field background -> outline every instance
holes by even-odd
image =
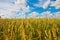
[[[37,19],[39,18],[35,19],[31,18],[29,19],[0,19],[0,40],[60,40],[60,19],[58,18],[46,18],[48,19],[44,18]]]

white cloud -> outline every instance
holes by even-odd
[[[33,12],[28,15],[28,18],[60,18],[60,12],[52,13],[49,11],[45,11],[47,12],[44,12],[40,14],[36,12]]]
[[[60,8],[60,0],[56,0],[55,2],[51,2],[51,6],[55,6],[57,10],[58,9]]]
[[[47,12],[40,13],[40,14],[36,12],[32,12],[32,13],[28,15],[28,18],[53,18],[55,16],[49,11],[45,11]]]
[[[47,12],[43,12],[40,17],[43,18],[47,18],[45,17],[49,18],[53,17],[53,14],[48,11]]]
[[[46,9],[50,3],[50,0],[47,1],[47,2],[43,4],[43,8]]]
[[[47,18],[45,17],[50,18],[60,18],[60,12],[51,13],[50,11],[46,11],[48,12],[43,12],[40,17],[41,18]]]
[[[26,3],[26,0],[17,0],[16,3],[17,4],[18,4],[22,5]]]
[[[42,8],[46,9],[50,3],[50,0],[40,0],[39,3],[33,5],[39,7],[44,7]]]
[[[20,15],[24,16],[26,12],[30,11],[29,10],[29,6],[26,7],[26,2],[25,4],[26,0],[19,0],[15,1],[17,0],[13,1],[16,3],[14,4],[13,4],[6,2],[0,2],[0,16],[3,18],[8,17],[9,19],[12,15],[14,17],[19,16],[20,13]],[[16,12],[20,12],[17,16],[16,14],[18,13]],[[22,14],[23,14],[24,15],[22,15]]]
[[[29,14],[28,17],[29,18],[38,18],[39,13],[35,12],[33,12]]]
[[[53,1],[49,0],[45,0],[45,3],[44,0],[40,0],[39,3],[35,4],[34,5],[34,6],[39,7],[44,7],[42,8],[46,9],[50,3],[51,6],[55,6],[58,10],[60,7],[60,0]]]
[[[54,14],[56,18],[60,18],[60,12],[57,12]]]

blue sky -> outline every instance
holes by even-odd
[[[14,17],[19,18],[30,18],[31,17],[36,18],[40,18],[41,17],[42,18],[47,16],[48,17],[52,17],[57,18],[55,17],[60,18],[60,0],[0,0],[0,16],[3,18],[16,18]]]

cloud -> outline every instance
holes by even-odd
[[[43,7],[45,10],[49,5],[57,7],[55,8],[58,9],[60,8],[60,0],[53,1],[49,0],[41,0],[36,4],[34,4],[34,6],[39,7]]]
[[[21,5],[26,3],[26,0],[18,0],[14,3]]]
[[[52,18],[53,16],[53,14],[48,11],[47,12],[43,12],[40,17],[43,18]]]
[[[2,18],[9,17],[7,18],[15,17],[19,17],[17,16],[21,17],[18,15],[24,16],[25,14],[25,13],[29,11],[29,6],[26,7],[26,0],[20,0],[22,1],[18,0],[17,1],[15,0],[13,5],[11,1],[11,3],[5,2],[0,2],[0,15]],[[18,13],[19,11],[19,15]]]
[[[44,7],[42,8],[46,9],[50,3],[50,0],[38,0],[40,1],[36,4],[33,4],[38,7]]]
[[[60,18],[60,12],[50,13],[52,12],[48,11],[46,12],[42,12],[44,13],[40,14],[40,18]]]
[[[2,3],[0,2],[0,15],[1,17],[5,17],[5,16],[7,17],[8,16],[8,17],[14,14],[14,11],[17,9],[13,8],[13,6],[11,6],[11,4],[8,4],[8,3]],[[14,10],[14,11],[13,11]],[[8,15],[9,15],[9,16]]]
[[[33,12],[28,15],[28,18],[60,18],[60,12],[51,13],[50,11],[48,11],[41,13]]]
[[[49,0],[47,1],[45,1],[47,2],[43,4],[43,8],[46,9],[50,3],[52,1]]]
[[[47,11],[42,13],[34,12],[30,13],[27,17],[28,18],[60,18],[60,12],[51,13],[50,11]]]
[[[60,8],[60,0],[56,0],[55,2],[51,2],[51,6],[55,6],[57,10],[58,9]]]
[[[39,13],[35,12],[33,12],[29,14],[28,17],[29,18],[38,18],[39,16],[38,17]]]
[[[60,18],[60,12],[56,12],[54,15],[55,15],[55,18]]]

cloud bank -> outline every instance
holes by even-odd
[[[3,18],[7,17],[7,18],[16,17],[18,16],[21,17],[21,16],[23,17],[25,15],[25,13],[29,11],[29,7],[28,6],[26,7],[26,0],[14,0],[13,2],[14,2],[14,4],[11,2],[7,0],[5,2],[0,2],[0,15]],[[7,1],[8,1],[8,2]],[[17,14],[18,14],[18,15]],[[20,15],[20,16],[19,15]]]
[[[60,9],[60,0],[56,0],[55,2],[51,2],[51,6],[55,6],[57,8],[55,9]]]

